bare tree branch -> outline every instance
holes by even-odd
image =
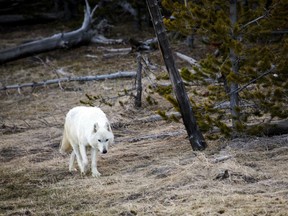
[[[257,78],[253,79],[243,86],[242,87],[235,90],[229,93],[229,95],[236,92],[237,93],[248,87],[250,85],[259,79],[267,75],[272,72],[273,72],[276,67],[275,65],[272,65],[271,68],[259,76]]]
[[[175,52],[176,56],[183,60],[188,62],[190,64],[195,66],[200,67],[200,66],[195,59],[192,58],[181,53],[177,52]]]
[[[245,28],[254,23],[256,23],[260,20],[267,17],[268,13],[266,12],[265,14],[261,16],[256,18],[256,19],[250,21],[241,27],[241,30],[245,29]]]

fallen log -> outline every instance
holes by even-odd
[[[288,119],[283,119],[285,120],[281,120],[273,122],[265,123],[261,124],[249,125],[247,129],[247,134],[251,135],[260,136],[269,136],[269,137],[277,135],[288,134]]]
[[[183,135],[185,134],[185,131],[178,131],[174,132],[168,132],[156,134],[150,134],[132,138],[129,138],[127,141],[131,143],[136,142],[142,141],[143,140],[162,139],[164,139],[168,137],[173,137]],[[266,125],[268,130],[267,130],[265,135],[272,136],[288,133],[288,120],[285,120],[280,122],[272,124],[268,124]],[[230,159],[234,157],[231,155],[227,155],[217,158],[216,158],[211,162],[214,163],[219,163]],[[125,140],[120,140],[123,141]]]
[[[107,52],[114,53],[128,53],[132,51],[132,48],[128,47],[130,48],[121,48],[115,49],[117,48],[112,48],[106,49]]]
[[[120,48],[118,49],[106,49],[106,50],[108,53],[103,54],[103,57],[107,58],[123,55],[128,55],[132,50],[132,48]]]
[[[121,44],[125,41],[122,39],[109,39],[105,37],[102,35],[98,35],[94,36],[92,39],[91,37],[91,42],[94,43],[109,45],[114,44]]]
[[[0,64],[2,64],[15,60],[37,54],[53,50],[73,47],[89,43],[91,42],[91,40],[96,33],[91,27],[93,15],[98,6],[97,4],[92,11],[89,5],[87,0],[86,1],[86,6],[84,18],[81,28],[71,32],[63,33],[56,34],[50,37],[26,43],[13,48],[10,48],[0,51]]]
[[[32,82],[28,83],[18,84],[11,85],[0,87],[0,90],[18,89],[18,90],[25,87],[31,87],[33,88],[39,86],[45,86],[51,84],[59,84],[59,85],[63,82],[81,81],[104,80],[108,79],[127,78],[136,77],[136,71],[121,71],[110,74],[98,75],[94,76],[90,76],[72,77],[67,77],[56,79],[49,80],[37,82]]]

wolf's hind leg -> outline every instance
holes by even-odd
[[[74,164],[75,160],[75,155],[76,157],[74,150],[71,152],[69,163],[69,171],[72,172],[76,170],[75,167],[75,162]]]
[[[88,167],[88,160],[86,152],[86,146],[84,145],[80,145],[79,147],[82,160],[83,170],[84,171],[80,171],[84,174],[86,174]]]

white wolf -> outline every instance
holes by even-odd
[[[71,173],[74,169],[74,165],[75,155],[81,172],[83,174],[87,173],[88,164],[88,160],[86,152],[86,147],[91,145],[91,160],[92,176],[97,177],[101,175],[97,170],[97,166],[96,153],[98,148],[101,153],[106,154],[108,150],[108,145],[113,143],[114,137],[110,124],[104,112],[100,108],[96,107],[89,107],[79,106],[73,108],[67,113],[64,126],[64,130],[60,150],[61,154],[73,150],[70,157],[69,170]]]

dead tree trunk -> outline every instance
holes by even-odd
[[[236,128],[238,123],[240,123],[240,113],[238,109],[239,105],[239,93],[237,92],[238,86],[238,84],[234,81],[232,81],[230,85],[230,106],[232,118],[232,126],[235,131]],[[237,1],[235,0],[230,0],[230,12],[231,30],[232,40],[237,40],[237,36],[234,33],[233,29],[237,21]],[[236,75],[238,75],[239,71],[238,59],[233,48],[230,48],[230,59],[232,66],[232,72]]]
[[[207,145],[203,136],[197,125],[196,119],[193,112],[192,108],[181,77],[176,67],[172,53],[169,44],[162,19],[162,16],[160,12],[157,0],[146,0],[147,4],[152,20],[154,28],[165,64],[168,71],[171,82],[173,87],[174,93],[178,102],[182,118],[186,129],[188,134],[189,140],[192,146],[193,150],[204,150],[207,146]]]
[[[140,108],[142,103],[141,104],[142,92],[142,64],[141,62],[142,58],[140,52],[137,57],[138,66],[136,78],[136,85],[137,93],[135,99],[135,107]]]
[[[87,43],[89,43],[95,33],[91,28],[93,14],[97,6],[91,11],[90,7],[87,0],[86,1],[86,6],[84,18],[81,28],[77,29],[77,30],[65,33],[60,33],[44,39],[30,42],[21,45],[16,47],[7,49],[0,52],[0,64],[1,64],[18,59],[33,55],[44,52],[50,51],[56,49],[71,47]]]

